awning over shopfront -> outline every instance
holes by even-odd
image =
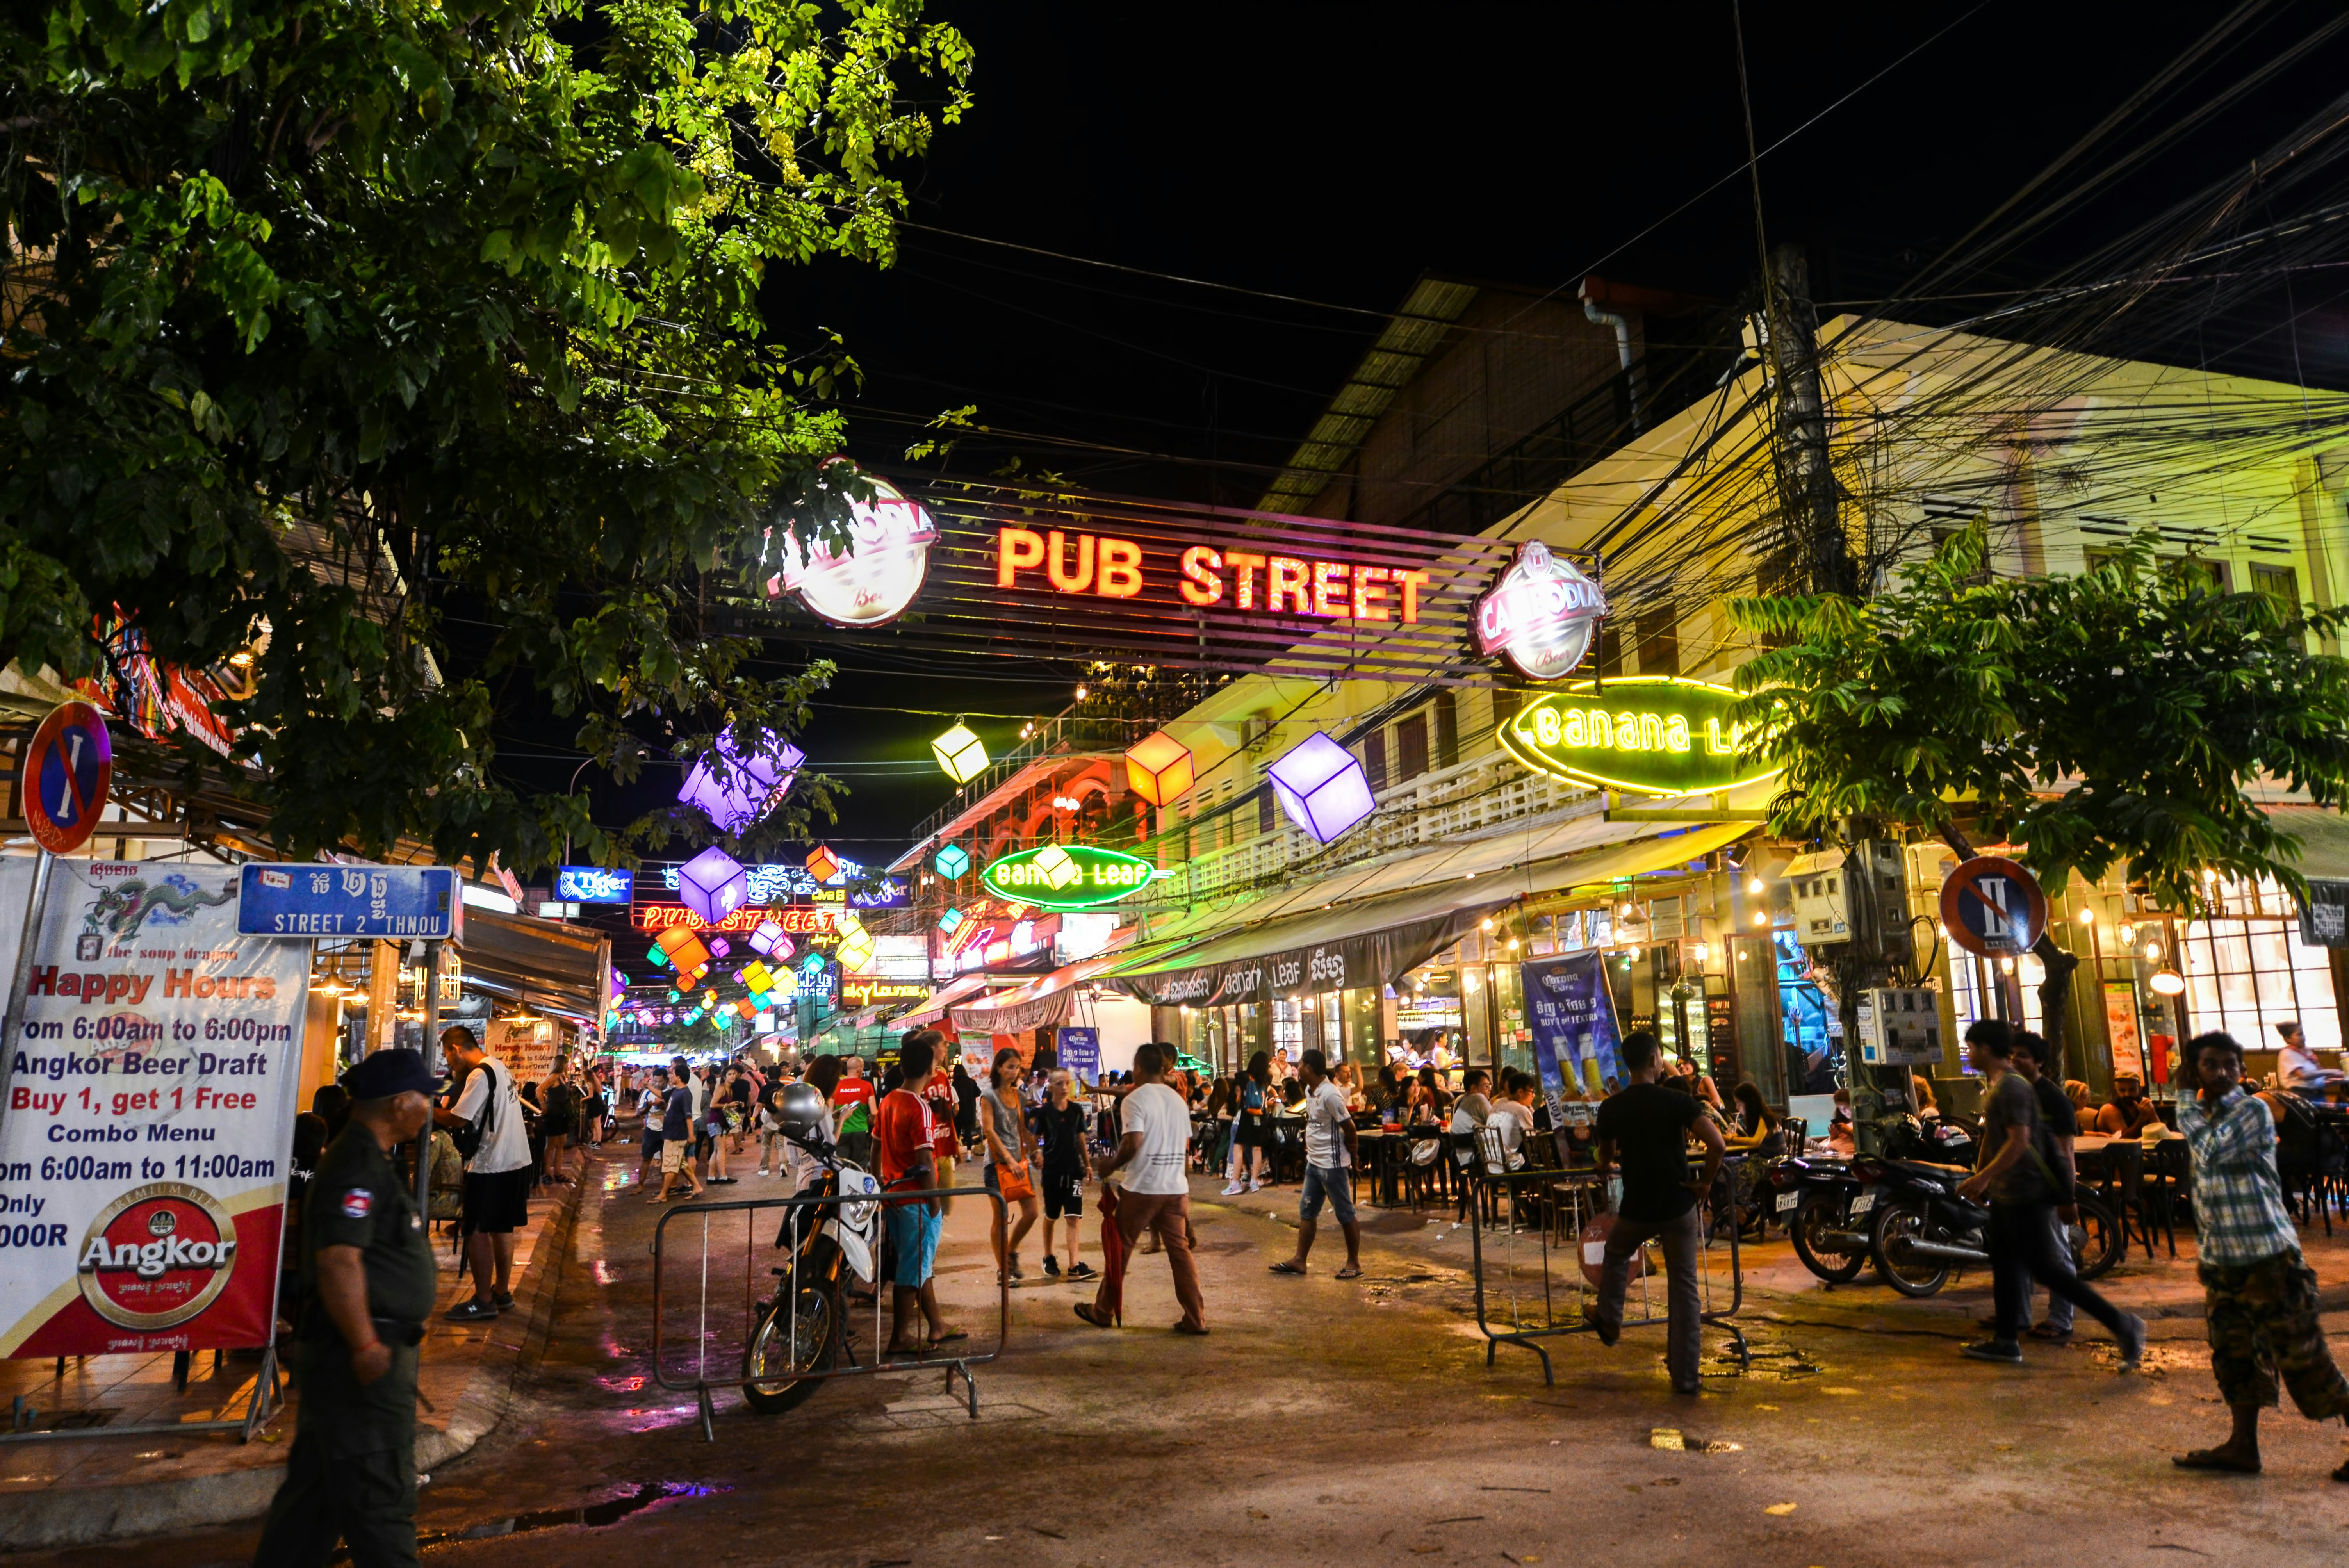
[[[950,1006],[947,1015],[957,1030],[967,1033],[1013,1034],[1061,1025],[1067,1018],[1079,985],[1109,968],[1119,960],[1105,956],[1080,961],[983,1001]]]
[[[1482,843],[1394,861],[1367,872],[1330,879],[1216,914],[1222,934],[1193,939],[1176,936],[1123,958],[1105,981],[1152,1005],[1201,1006],[1248,1003],[1349,988],[1387,985],[1451,944],[1491,911],[1527,895],[1611,882],[1692,861],[1754,830],[1750,822],[1704,824],[1687,829],[1585,818],[1568,823],[1537,841],[1546,850],[1569,833],[1590,840],[1609,832],[1615,841],[1577,853],[1540,855],[1476,868],[1492,851]],[[1398,872],[1414,875],[1418,884],[1404,892],[1340,902],[1348,889],[1393,882]]]
[[[467,908],[458,945],[466,985],[496,997],[545,1009],[585,1024],[600,1018],[608,989],[609,939],[601,933],[577,926]]]
[[[902,1016],[898,1021],[904,1028],[910,1029],[935,1026],[945,1018],[948,1008],[955,1003],[984,992],[988,988],[988,978],[983,974],[972,974],[958,977],[936,992],[919,1006]]]
[[[2273,825],[2299,841],[2300,855],[2295,869],[2310,879],[2349,880],[2349,817],[2330,809],[2310,805],[2276,805],[2264,808]]]

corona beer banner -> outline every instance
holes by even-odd
[[[0,1356],[37,1357],[264,1346],[271,1336],[311,943],[238,934],[237,869],[62,860],[56,863],[17,1038],[8,1040],[8,1092],[0,1112]],[[31,862],[16,861],[0,877],[0,910],[22,909]],[[15,964],[16,932],[0,933],[0,974]]]

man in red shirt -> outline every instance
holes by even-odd
[[[893,1330],[888,1355],[919,1355],[968,1336],[945,1330],[936,1300],[933,1269],[942,1220],[940,1199],[911,1196],[885,1204],[883,1211],[892,1253]],[[876,1112],[874,1132],[883,1186],[894,1192],[929,1192],[936,1188],[935,1147],[938,1130],[923,1091],[931,1077],[936,1037],[924,1030],[909,1037],[901,1049],[902,1086],[883,1099]],[[906,1338],[917,1307],[928,1331],[926,1340],[916,1345]]]
[[[942,1032],[926,1028],[916,1033],[928,1041],[932,1054],[933,1069],[921,1093],[929,1107],[935,1128],[933,1146],[935,1186],[943,1192],[957,1186],[956,1157],[960,1147],[955,1126],[957,1104],[947,1062],[949,1052]],[[942,1216],[952,1214],[952,1198],[938,1199]]]

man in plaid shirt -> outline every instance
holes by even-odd
[[[2257,1433],[2260,1410],[2278,1402],[2280,1378],[2304,1416],[2319,1420],[2349,1416],[2349,1385],[2331,1357],[2318,1318],[2318,1278],[2302,1256],[2278,1176],[2274,1124],[2265,1103],[2241,1088],[2242,1050],[2231,1036],[2211,1032],[2191,1040],[2180,1064],[2179,1088],[2196,1092],[2178,1103],[2178,1127],[2189,1144],[2199,1251],[2199,1275],[2205,1287],[2213,1376],[2232,1415],[2233,1430],[2227,1443],[2175,1458],[2179,1468],[2256,1474],[2261,1469]],[[2349,1482],[2349,1462],[2332,1476]]]

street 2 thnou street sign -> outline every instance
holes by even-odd
[[[2049,907],[2044,894],[2028,871],[2012,860],[1992,856],[1979,856],[1961,863],[1943,882],[1940,903],[1940,919],[1953,943],[1980,956],[2015,956],[2030,950],[2047,928]]]
[[[254,862],[242,867],[237,929],[241,934],[280,936],[446,940],[458,935],[460,906],[456,870],[447,867]]]
[[[62,703],[44,718],[28,747],[20,780],[23,813],[35,841],[53,854],[69,854],[86,843],[102,818],[111,786],[111,743],[102,713],[88,702]]]

